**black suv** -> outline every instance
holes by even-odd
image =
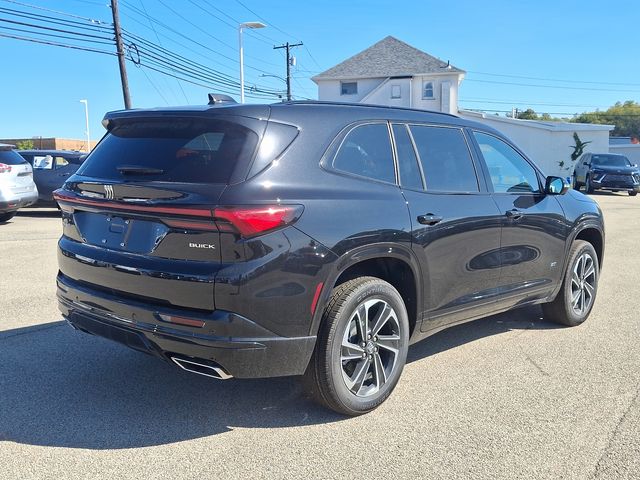
[[[630,196],[636,196],[640,188],[640,170],[637,165],[632,165],[625,155],[605,153],[606,154],[588,153],[583,154],[577,163],[573,177],[573,187],[578,190],[584,185],[587,193],[592,193],[596,190],[627,191]]]
[[[396,108],[299,101],[270,105],[239,105],[213,98],[213,106],[121,111],[106,114],[103,122],[108,132],[75,175],[55,195],[63,213],[63,235],[59,242],[58,300],[63,316],[77,329],[108,338],[176,364],[184,370],[216,378],[250,378],[305,374],[319,401],[337,411],[354,416],[371,410],[384,401],[395,387],[405,363],[408,346],[448,326],[526,305],[543,304],[547,318],[573,327],[588,317],[595,299],[604,246],[603,218],[597,204],[582,194],[568,189],[559,177],[546,177],[500,133],[486,126],[445,114]]]

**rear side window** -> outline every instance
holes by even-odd
[[[25,159],[16,152],[12,150],[0,150],[0,163],[7,165],[18,165],[22,164],[27,163]]]
[[[82,175],[112,180],[117,180],[125,178],[146,181],[158,181],[192,183],[228,183],[237,161],[245,163],[253,156],[258,140],[258,135],[250,129],[231,122],[196,119],[163,119],[158,120],[132,121],[115,126],[94,149],[77,172]]]
[[[540,193],[540,187],[537,174],[533,167],[512,147],[495,136],[478,132],[473,132],[477,141],[488,169],[495,193]]]
[[[358,126],[351,130],[344,139],[337,153],[332,166],[338,170],[390,183],[395,183],[395,174],[390,139],[387,124],[368,124]]]
[[[403,187],[421,190],[423,189],[422,177],[413,145],[406,126],[395,124],[393,127],[398,160],[398,166],[400,178],[400,182]]]
[[[410,127],[418,152],[424,174],[427,191],[454,192],[479,192],[478,180],[471,156],[462,130],[457,128],[424,126],[413,125]]]

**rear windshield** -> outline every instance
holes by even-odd
[[[0,163],[8,165],[18,165],[23,164],[28,162],[16,152],[11,150],[0,150]]]
[[[163,119],[129,122],[114,127],[91,153],[77,172],[82,175],[111,180],[131,179],[145,181],[158,181],[192,183],[228,183],[237,160],[248,160],[254,153],[258,140],[258,135],[251,130],[231,122],[194,119]]]
[[[623,167],[629,166],[631,165],[629,161],[626,157],[617,155],[604,155],[601,154],[597,155],[592,155],[591,160],[593,164],[602,166]]]

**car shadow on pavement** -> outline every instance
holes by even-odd
[[[310,401],[298,377],[249,380],[216,381],[184,372],[166,363],[101,338],[74,331],[62,321],[48,324],[0,332],[0,440],[34,445],[91,449],[121,449],[167,444],[224,433],[235,428],[275,428],[335,422],[346,419]],[[454,327],[410,348],[409,361],[414,361],[475,340],[515,329],[552,328],[550,324],[539,321],[540,309],[525,309]]]
[[[60,217],[60,211],[56,207],[46,208],[24,208],[17,211],[17,216],[22,217],[38,218],[39,217],[53,218]]]

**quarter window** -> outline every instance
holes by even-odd
[[[478,143],[489,172],[495,193],[540,193],[540,187],[536,171],[515,149],[495,136],[478,132],[473,132]]]
[[[410,126],[410,128],[417,148],[425,179],[427,191],[454,192],[478,192],[479,188],[476,174],[472,159],[462,130],[457,128],[422,126]]]
[[[333,165],[336,169],[361,176],[391,183],[395,183],[395,173],[388,129],[386,124],[365,124],[357,127],[350,131],[344,139],[334,160]]]
[[[341,95],[355,95],[358,93],[357,90],[357,82],[341,82]]]

